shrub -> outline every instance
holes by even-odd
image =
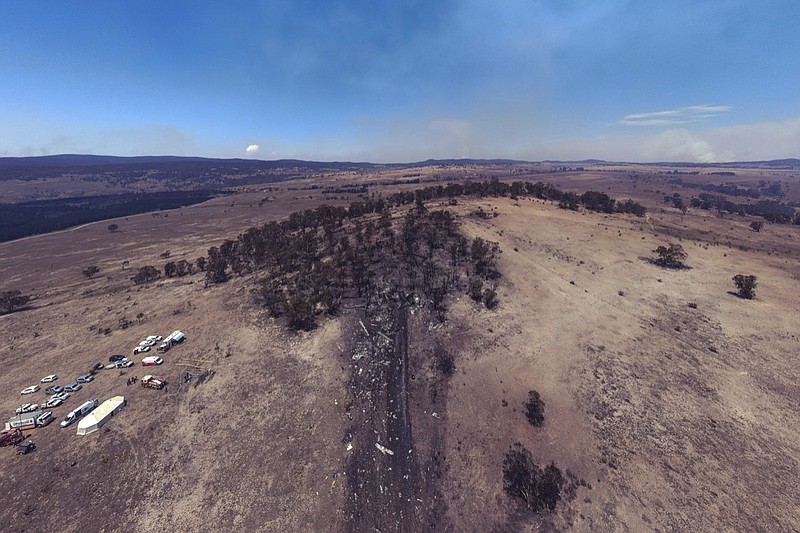
[[[141,284],[151,282],[157,280],[161,276],[161,272],[153,266],[149,265],[140,268],[136,274],[130,279],[136,284]]]
[[[0,293],[0,308],[6,313],[10,313],[26,305],[30,301],[30,296],[21,294],[21,291],[17,290],[11,290]]]
[[[525,413],[528,420],[533,426],[539,427],[543,425],[545,404],[543,400],[542,400],[538,391],[532,390],[529,393],[528,400],[525,404]]]
[[[748,299],[755,299],[755,289],[757,285],[757,277],[753,275],[746,275],[738,274],[733,277],[733,280],[738,290],[738,295],[743,298]]]
[[[456,367],[453,355],[445,349],[445,348],[441,343],[437,343],[434,347],[434,360],[435,368],[444,376],[449,378],[454,375]]]
[[[468,293],[471,298],[476,302],[481,302],[483,297],[483,281],[479,278],[471,278],[469,281],[469,286]]]
[[[100,271],[99,267],[95,265],[90,265],[83,270],[82,273],[86,278],[90,279]]]
[[[763,227],[764,223],[761,221],[752,221],[750,225],[751,229],[756,232],[760,232]]]
[[[534,462],[529,451],[520,444],[516,442],[507,453],[503,465],[503,481],[504,489],[509,496],[525,505],[527,509],[535,513],[554,511],[561,497],[561,491],[565,483],[564,478],[559,468],[553,463],[542,469]]]
[[[487,288],[483,293],[483,302],[487,309],[493,310],[498,304],[496,292],[493,288]]]

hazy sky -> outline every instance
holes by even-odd
[[[602,159],[636,161],[720,161],[800,157],[800,0],[325,0],[225,1],[5,0],[0,18],[0,156],[88,153],[123,155],[165,154],[209,156],[398,162],[436,158]]]

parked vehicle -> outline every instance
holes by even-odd
[[[28,403],[18,407],[15,411],[15,413],[18,414],[33,412],[38,410],[39,408],[39,404]]]
[[[146,352],[150,351],[150,347],[148,346],[137,346],[133,351],[133,355],[135,355]]]
[[[186,337],[184,333],[179,330],[176,330],[165,338],[162,344],[159,346],[158,351],[161,353],[168,351],[173,345],[178,344],[184,341]]]
[[[128,368],[136,364],[132,361],[128,359],[124,359],[116,362],[115,365],[116,368]]]
[[[102,370],[105,368],[104,364],[102,362],[99,362],[95,364],[91,371],[91,373],[93,373],[97,371]]]
[[[46,408],[51,408],[56,407],[62,404],[64,400],[60,399],[62,398],[50,397],[45,403],[41,405],[41,407]]]
[[[156,342],[160,341],[164,338],[162,336],[158,335],[151,335],[146,338],[146,340]]]
[[[17,428],[6,432],[0,435],[0,447],[15,445],[24,440],[25,438],[22,432],[19,428]]]
[[[142,361],[142,365],[145,366],[151,366],[160,365],[163,363],[163,359],[159,357],[155,356],[151,356],[149,357],[145,357]]]
[[[37,384],[26,388],[22,390],[20,394],[22,395],[31,394],[37,392],[40,388],[41,387]]]
[[[94,376],[91,374],[86,374],[79,376],[76,381],[79,383],[86,383],[90,382],[94,380]]]
[[[32,452],[37,447],[33,441],[27,440],[16,445],[16,451],[17,455],[23,455]]]
[[[41,383],[48,383],[56,381],[58,378],[58,376],[54,374],[53,375],[49,375],[41,379]]]
[[[121,360],[126,359],[126,356],[119,354],[114,354],[116,355],[112,355],[108,358],[109,362],[113,363]]]
[[[36,423],[37,427],[43,427],[51,423],[54,419],[52,411],[46,411],[37,416]]]
[[[152,340],[146,340],[139,343],[139,346],[144,347],[150,347],[156,344],[156,341]]]
[[[5,430],[8,431],[17,428],[21,430],[31,429],[35,429],[35,421],[38,415],[35,413],[26,413],[24,414],[17,415],[8,420],[5,425]]]
[[[58,399],[62,401],[66,401],[70,396],[69,392],[64,391],[53,396],[53,398]]]
[[[74,383],[64,387],[63,390],[65,392],[76,392],[82,388],[82,385],[79,383]]]
[[[158,389],[156,390],[163,389],[167,384],[167,379],[163,376],[159,376],[147,375],[141,378],[141,386],[144,388]]]
[[[68,414],[60,424],[62,428],[68,427],[90,412],[98,406],[98,399],[94,399],[86,402]]]
[[[45,389],[45,393],[49,395],[56,394],[61,392],[65,389],[64,388],[63,386],[53,385],[54,386],[50,386]]]

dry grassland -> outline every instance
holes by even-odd
[[[463,295],[452,301],[447,322],[437,327],[421,313],[411,316],[409,343],[411,373],[430,379],[430,369],[416,362],[438,339],[455,355],[456,373],[437,398],[418,398],[412,382],[409,403],[419,458],[442,454],[438,486],[426,487],[420,507],[441,510],[437,531],[797,531],[800,463],[800,270],[800,227],[766,225],[760,234],[747,230],[747,219],[710,217],[704,212],[653,211],[650,218],[568,212],[535,200],[486,199],[462,201],[456,207],[464,233],[500,243],[499,309],[489,312]],[[18,391],[54,372],[62,385],[113,353],[127,354],[144,336],[184,329],[189,340],[166,354],[162,371],[171,381],[166,392],[125,385],[127,377],[146,373],[138,364],[126,372],[106,370],[55,411],[58,419],[84,399],[125,395],[129,406],[97,433],[83,438],[55,423],[32,433],[38,449],[24,458],[0,449],[0,529],[11,531],[347,531],[345,470],[350,336],[354,333],[347,317],[323,320],[315,332],[291,335],[252,303],[250,277],[205,289],[202,273],[134,287],[129,279],[138,265],[164,266],[159,254],[170,249],[170,260],[193,259],[248,227],[316,203],[320,195],[285,191],[261,209],[255,192],[170,212],[168,217],[136,216],[120,222],[121,232],[109,235],[106,223],[0,244],[0,273],[5,285],[36,294],[32,308],[0,317],[0,412],[10,414],[23,400]],[[515,441],[526,445],[540,465],[552,461],[586,482],[550,516],[526,517],[502,491],[502,456]],[[680,239],[688,254],[689,270],[663,270],[646,261],[656,246]],[[545,425],[534,429],[524,417],[523,404],[530,389],[537,389],[546,403]],[[736,273],[758,275],[757,300],[744,301],[729,293]],[[90,263],[102,268],[97,278],[88,281],[79,272]],[[499,215],[485,221],[467,215],[479,206]],[[189,361],[211,371],[200,381],[200,369],[178,365]],[[179,379],[187,369],[195,375],[187,385]],[[132,323],[120,329],[121,317]]]

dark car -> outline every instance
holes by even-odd
[[[56,385],[52,385],[54,386],[50,386],[45,389],[45,393],[49,395],[56,394],[60,393],[64,391],[64,387]]]
[[[29,440],[27,440],[19,444],[18,444],[16,449],[18,455],[22,455],[27,454],[34,450],[36,446],[34,442]]]
[[[92,369],[94,371],[103,370],[105,367],[103,363],[99,362],[97,363],[96,363]]]
[[[126,358],[126,356],[125,355],[115,354],[116,355],[111,355],[109,358],[109,362],[116,362]]]

